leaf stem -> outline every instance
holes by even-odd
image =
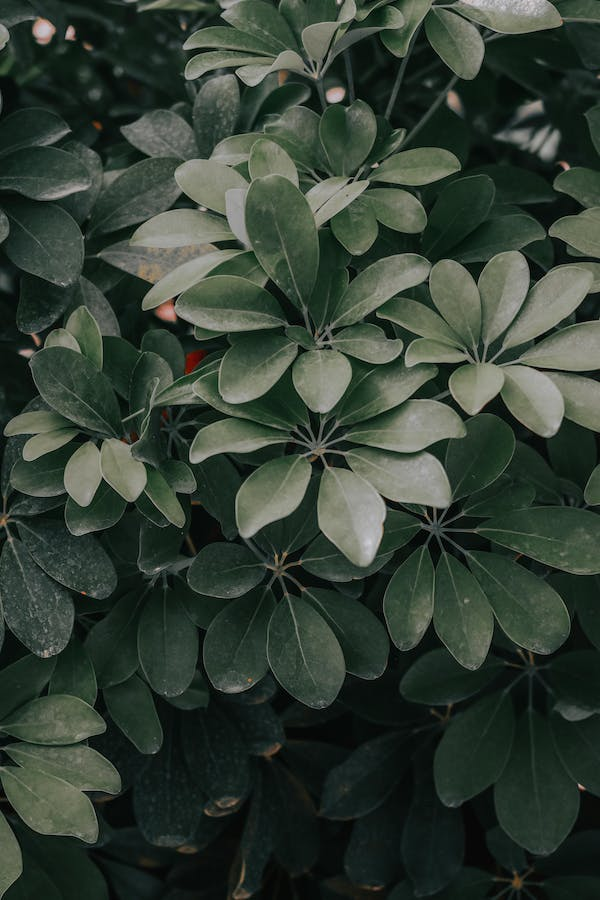
[[[454,75],[440,93],[429,109],[409,133],[403,144],[403,149],[407,147],[410,142],[416,137],[434,115],[437,110],[442,104],[446,98],[448,93],[458,81],[458,76]]]
[[[397,73],[396,78],[386,108],[384,116],[386,120],[389,120],[394,108],[406,71],[415,43],[421,28],[420,24],[414,34],[411,40],[406,54],[402,60]]]

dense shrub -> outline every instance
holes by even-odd
[[[600,2],[596,0],[374,0],[102,1],[0,0],[0,413],[3,429],[0,585],[0,895],[10,900],[198,900],[354,897],[535,898],[584,900],[600,896],[600,773],[600,380]]]

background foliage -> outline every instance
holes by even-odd
[[[297,1],[268,2],[0,0],[0,414],[3,430],[0,590],[0,894],[9,900],[287,898],[439,897],[448,900],[508,897],[586,900],[599,897],[600,577],[600,322],[600,4],[599,0]]]

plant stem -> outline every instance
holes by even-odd
[[[434,102],[418,123],[414,127],[410,132],[403,144],[403,149],[407,147],[408,145],[425,126],[445,100],[449,91],[451,90],[458,80],[458,76],[454,75],[440,93]]]
[[[348,92],[348,98],[350,103],[355,102],[355,89],[354,80],[350,50],[348,48],[343,54],[347,82]]]
[[[317,89],[322,108],[323,111],[325,111],[327,107],[327,103],[323,84],[323,80],[322,76],[316,79]]]
[[[407,52],[402,61],[399,67],[395,81],[385,111],[385,119],[389,120],[397,99],[399,91],[403,81],[408,64],[410,58],[420,30],[420,25],[415,32],[410,42]]]

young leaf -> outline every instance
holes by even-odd
[[[190,462],[195,465],[213,456],[225,453],[250,453],[261,448],[288,441],[288,436],[277,430],[248,420],[230,418],[218,421],[204,427],[196,435],[190,447]]]
[[[100,453],[93,441],[88,441],[84,444],[80,445],[67,462],[64,471],[64,486],[70,497],[81,507],[89,507],[94,498],[102,480],[102,474],[100,462]]]
[[[448,383],[451,394],[464,411],[471,415],[476,415],[493,399],[499,394],[504,385],[505,378],[503,370],[499,367],[489,363],[479,363],[475,365],[465,365],[455,370],[451,375]]]
[[[327,413],[333,409],[343,396],[352,378],[352,368],[346,357],[341,353],[335,350],[312,350],[300,355],[293,367],[292,376],[295,389],[312,412]]]
[[[102,476],[109,485],[127,502],[135,502],[146,486],[147,480],[147,474],[144,464],[132,458],[130,446],[117,439],[110,439],[103,441],[100,454],[100,463]]]
[[[524,425],[536,434],[546,438],[551,437],[558,432],[564,416],[564,402],[561,394],[549,377],[528,366],[512,365],[504,367],[505,380],[501,395],[509,411]]]

